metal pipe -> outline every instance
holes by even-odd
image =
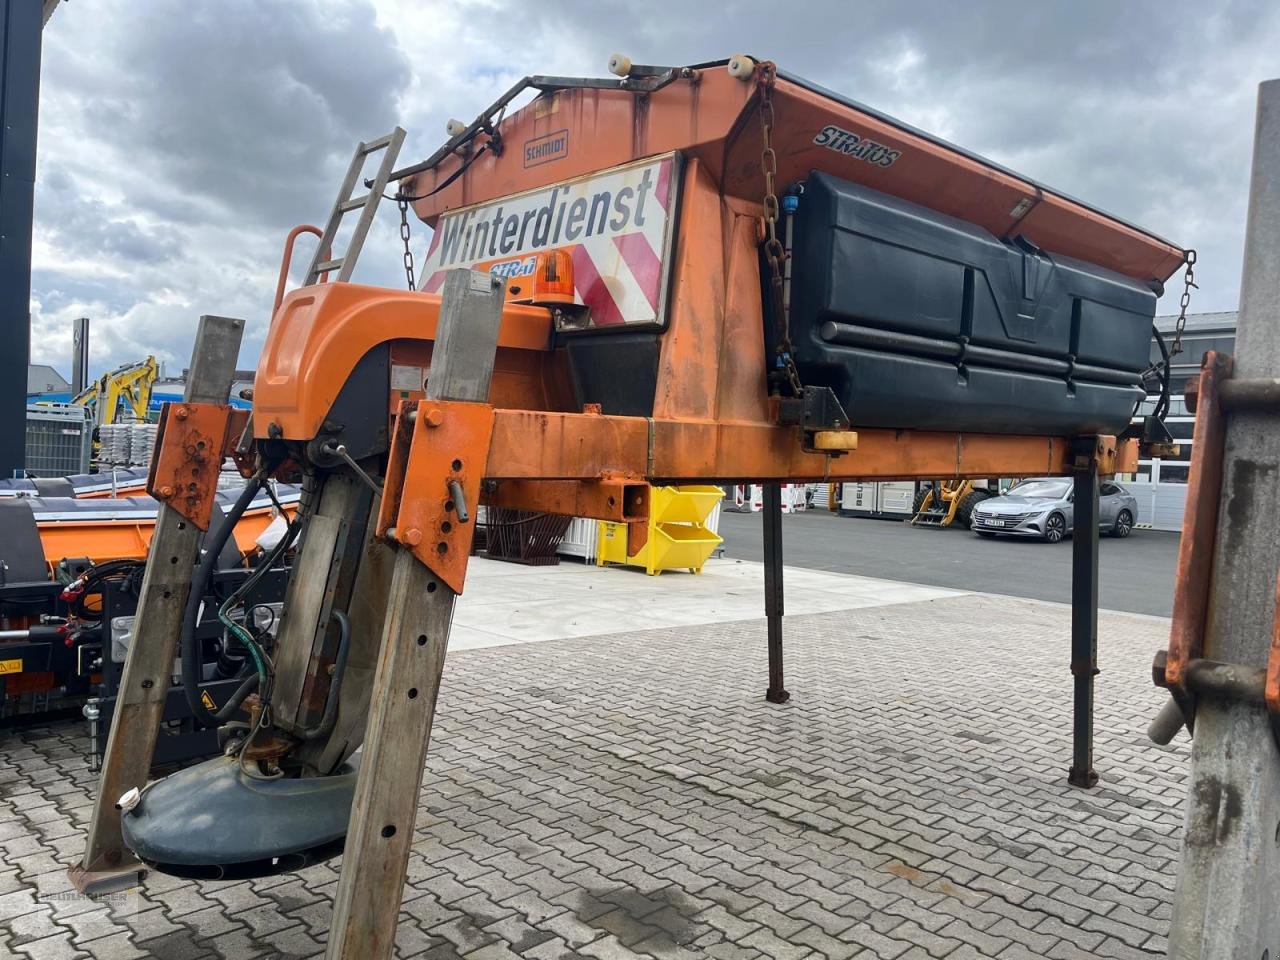
[[[1137,372],[1071,362],[1063,359],[1014,352],[998,348],[912,334],[827,320],[818,331],[824,341],[843,345],[905,353],[987,367],[1040,374],[1058,378],[1136,386],[1140,380]]]
[[[777,483],[763,484],[763,499],[765,606],[767,628],[768,674],[767,702],[779,704],[785,703],[790,699],[784,683],[782,622],[784,611],[782,532],[781,523],[781,485]]]
[[[1164,706],[1148,725],[1148,737],[1153,743],[1163,746],[1168,745],[1185,725],[1186,721],[1182,710],[1176,700],[1170,697]]]
[[[0,640],[24,640],[29,639],[30,631],[26,629],[15,629],[13,630],[0,630]]]
[[[1238,379],[1228,379],[1221,384],[1219,390],[1219,401],[1222,407],[1230,411],[1263,410],[1275,411],[1280,409],[1280,378],[1261,378],[1252,380]]]
[[[1071,669],[1073,676],[1073,759],[1068,778],[1070,784],[1087,789],[1095,786],[1099,780],[1093,766],[1094,714],[1094,679],[1097,674],[1097,642],[1099,519],[1099,488],[1096,457],[1093,450],[1094,438],[1082,438],[1078,443],[1082,446],[1088,442],[1087,465],[1077,468],[1074,473],[1072,552]]]

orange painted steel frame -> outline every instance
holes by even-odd
[[[541,96],[502,122],[500,130],[507,149],[474,157],[475,143],[432,169],[400,182],[403,194],[423,197],[413,205],[418,215],[432,225],[443,212],[675,150],[698,162],[729,202],[748,203],[758,215],[762,196],[760,124],[755,106],[757,83],[737,81],[719,63],[696,71],[693,81],[678,81],[644,97],[623,89],[567,89]],[[1022,232],[1046,250],[1095,263],[1144,282],[1167,279],[1184,261],[1184,251],[1150,234],[1106,216],[1068,198],[871,112],[779,75],[772,96],[776,117],[774,137],[780,186],[805,179],[817,168],[979,225],[999,238]],[[848,130],[900,154],[888,164],[867,162],[816,142],[826,126]],[[553,162],[525,167],[522,144],[560,130],[566,136],[566,154]],[[467,162],[466,172],[441,188]]]
[[[668,326],[661,340],[653,417],[604,416],[573,411],[565,359],[553,346],[551,316],[545,309],[508,303],[503,314],[489,403],[496,409],[485,477],[502,480],[595,480],[607,475],[659,481],[727,480],[731,481],[881,479],[1047,475],[1070,473],[1069,442],[1064,438],[938,433],[884,429],[858,429],[858,449],[839,456],[804,452],[797,428],[775,425],[769,411],[755,212],[724,197],[704,165],[695,158],[685,165]],[[390,343],[392,361],[428,366],[440,308],[439,295],[333,283],[292,291],[275,314],[264,348],[254,394],[255,435],[305,441],[314,438],[359,359],[378,345]],[[1136,470],[1136,445],[1123,443],[1103,473]],[[388,421],[397,403],[423,397],[419,390],[388,397]]]

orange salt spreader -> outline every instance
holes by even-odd
[[[304,483],[304,502],[293,528],[301,542],[269,667],[229,740],[228,755],[144,787],[135,756],[155,733],[140,691],[127,744],[110,750],[81,877],[139,860],[174,873],[208,877],[278,872],[345,849],[328,956],[389,957],[454,598],[462,589],[478,511],[483,504],[625,522],[633,549],[644,542],[652,484],[1075,475],[1082,517],[1100,475],[1136,469],[1136,444],[1125,436],[1144,390],[1156,296],[1189,254],[1158,236],[757,59],[741,57],[683,67],[644,67],[615,56],[612,78],[527,77],[421,163],[395,168],[404,130],[360,146],[325,229],[303,286],[279,297],[258,369],[250,438],[206,452],[234,454],[251,487],[272,476]],[[393,182],[408,237],[410,210],[434,229],[420,269],[407,239],[407,290],[348,282],[378,200]],[[768,573],[769,699],[782,703],[780,565]],[[161,474],[191,467],[191,417],[182,425],[170,417],[157,457]],[[138,666],[172,656],[173,637],[158,630],[130,647]],[[206,521],[208,504],[166,500],[183,522]],[[152,569],[193,564],[178,539],[173,553],[151,553]],[[331,250],[343,215],[359,217],[346,253]],[[1078,739],[1072,778],[1093,775]],[[208,437],[224,438],[212,409]],[[381,161],[359,188],[368,157]]]

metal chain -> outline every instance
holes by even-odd
[[[1185,258],[1184,288],[1180,300],[1180,310],[1175,327],[1175,336],[1169,351],[1170,358],[1176,356],[1182,352],[1182,340],[1187,318],[1187,311],[1191,301],[1191,289],[1198,289],[1198,285],[1194,281],[1194,266],[1197,261],[1197,252],[1193,249],[1188,249]]]
[[[756,66],[756,75],[759,94],[762,142],[761,162],[764,180],[763,208],[766,233],[763,248],[770,272],[777,336],[776,354],[793,396],[802,396],[803,389],[792,353],[793,349],[789,331],[789,315],[783,295],[783,283],[782,267],[787,253],[777,234],[777,224],[780,208],[776,192],[777,158],[772,143],[772,135],[775,119],[772,94],[776,77],[776,67],[771,61],[763,61]]]
[[[414,271],[414,260],[410,245],[410,227],[408,217],[409,204],[407,199],[398,196],[398,204],[401,218],[400,233],[404,248],[403,258],[408,290],[412,292],[416,290]]]

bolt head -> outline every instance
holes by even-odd
[[[161,498],[167,499],[174,495],[174,490],[172,486],[165,485],[159,488],[158,492]]]
[[[189,414],[189,409],[184,406],[179,406],[174,412],[175,417],[180,420],[184,420],[188,418]]]
[[[422,539],[422,534],[420,530],[416,528],[409,528],[404,531],[400,538],[401,542],[409,546],[415,546],[421,543]]]
[[[425,421],[429,427],[438,427],[443,424],[444,416],[443,411],[437,408],[432,408],[426,412]]]

